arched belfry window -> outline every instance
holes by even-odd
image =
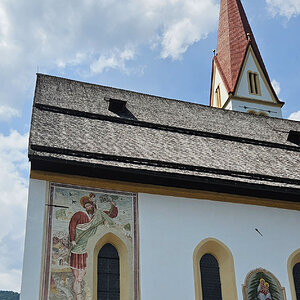
[[[108,243],[103,246],[99,252],[98,257],[97,292],[97,300],[120,300],[120,268],[119,257],[118,253],[116,249],[113,245]]]
[[[201,283],[202,289],[202,299],[205,300],[222,300],[221,284],[220,279],[219,265],[217,260],[213,255],[209,254],[204,254],[201,259],[200,262]]]
[[[221,100],[221,96],[220,87],[219,85],[216,89],[215,94],[216,100],[216,104],[218,108],[221,108],[222,107]]]
[[[300,263],[296,263],[293,268],[293,275],[295,287],[296,297],[297,300],[300,300]]]

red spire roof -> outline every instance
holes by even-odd
[[[267,72],[248,21],[244,10],[240,0],[221,0],[218,35],[217,54],[218,55],[213,58],[220,72],[228,93],[233,93],[236,87],[239,75],[241,70],[248,46],[251,45],[262,70],[269,84],[276,99],[280,103],[273,89]]]

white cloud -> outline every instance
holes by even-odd
[[[107,55],[109,56],[102,55],[95,61],[91,64],[90,68],[93,74],[94,73],[100,73],[107,69],[111,68],[114,69],[126,70],[126,69],[125,65],[126,61],[131,60],[134,58],[135,53],[133,49],[131,48],[126,48],[124,51],[120,52],[119,50],[115,50],[113,54]]]
[[[277,95],[279,95],[280,91],[281,91],[280,84],[279,82],[274,79],[273,79],[271,83]]]
[[[5,290],[19,292],[20,287],[19,286],[21,275],[21,270],[12,270],[8,272],[7,273],[3,272],[0,273],[0,282],[2,283],[1,287],[2,286],[6,288],[0,290]]]
[[[300,121],[300,109],[299,111],[292,113],[288,118],[288,119],[298,121]]]
[[[127,66],[128,62],[136,58],[140,47],[147,47],[153,51],[159,51],[161,58],[179,59],[190,45],[204,38],[217,27],[218,9],[218,1],[214,0],[114,0],[80,0],[68,1],[54,0],[50,1],[30,0],[0,1],[0,79],[1,85],[0,106],[8,106],[14,109],[22,107],[25,93],[31,98],[35,79],[34,73],[38,70],[43,73],[48,73],[52,70],[59,70],[62,74],[65,68],[72,68],[72,72],[78,73],[85,76],[93,76],[110,68],[128,72]]]
[[[59,68],[64,68],[68,65],[75,66],[80,64],[86,60],[86,54],[84,53],[76,53],[74,57],[64,61],[65,60],[57,59],[56,63]]]
[[[16,131],[11,131],[9,135],[5,136],[0,133],[0,192],[0,204],[1,208],[0,213],[0,290],[11,290],[20,291],[24,237],[25,223],[25,215],[27,199],[27,181],[24,177],[28,172],[27,146],[28,134],[22,135]]]
[[[2,121],[6,121],[12,118],[20,115],[19,111],[11,107],[4,105],[0,105],[0,120]]]
[[[278,15],[284,16],[288,18],[294,17],[300,14],[300,0],[266,0],[269,10],[273,16]]]
[[[207,36],[216,23],[216,5],[209,1],[181,1],[182,5],[181,9],[182,13],[182,17],[175,20],[169,24],[167,26],[162,36],[162,50],[161,55],[163,58],[170,57],[177,60],[182,54],[186,52],[187,48],[194,43]]]

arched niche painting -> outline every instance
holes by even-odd
[[[285,289],[281,285],[277,278],[270,272],[262,268],[258,268],[248,273],[245,282],[243,286],[243,292],[244,300],[286,300]]]

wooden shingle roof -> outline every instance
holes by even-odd
[[[300,131],[300,122],[272,118],[213,108],[197,104],[164,98],[61,78],[38,74],[34,102],[30,134],[29,155],[33,169],[126,180],[156,183],[194,188],[239,193],[244,193],[248,189],[262,197],[300,199],[300,175],[298,169],[300,162],[300,147],[286,140],[290,131]],[[126,108],[131,114],[121,115],[108,110],[110,99],[126,101]]]

